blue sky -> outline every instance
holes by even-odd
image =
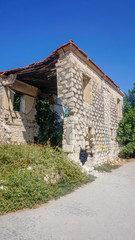
[[[135,1],[114,0],[112,1],[106,0],[100,1],[82,0],[84,1],[76,0],[61,1],[31,0],[0,0],[0,71],[21,67],[28,65],[31,63],[43,60],[54,50],[71,39],[83,50],[87,53],[90,58],[108,75],[112,78],[121,89],[122,91],[127,92],[128,89],[132,89],[133,84],[135,81],[135,19]]]

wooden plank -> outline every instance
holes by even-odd
[[[25,94],[31,96],[36,97],[38,93],[39,89],[38,91],[38,88],[35,87],[30,85],[17,80],[16,80],[14,84],[11,86],[9,87],[15,91]]]

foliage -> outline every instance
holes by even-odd
[[[135,108],[135,83],[133,84],[133,88],[130,92],[130,90],[128,90],[128,94],[125,94],[124,101],[125,99],[125,103],[126,102],[133,108]]]
[[[16,94],[14,94],[14,100],[13,107],[14,111],[20,111],[20,103],[21,99],[20,95]]]
[[[124,115],[122,120],[120,121],[118,130],[117,135],[117,141],[123,146],[124,146],[119,155],[121,157],[126,158],[135,157],[135,84],[133,85],[133,89],[131,92],[129,89],[128,94],[125,94],[124,101],[124,112],[123,110]]]
[[[94,167],[94,170],[96,170],[100,172],[112,172],[113,169],[116,169],[121,166],[117,165],[114,165],[106,163],[104,164],[100,165],[102,166]]]
[[[64,109],[64,117],[68,117],[69,115],[69,110],[67,106],[65,106]]]
[[[50,109],[50,103],[48,99],[47,98],[38,96],[37,98],[36,107],[37,112],[36,117],[37,124],[39,125],[39,132],[38,139],[38,143],[46,144],[49,139],[51,146],[55,146],[59,145],[60,146],[62,142],[63,124],[62,122],[59,122],[59,118],[58,114]]]
[[[68,159],[66,154],[62,150],[58,148],[57,151],[52,148],[43,146],[33,145],[24,145],[6,144],[2,144],[0,147],[0,213],[3,214],[3,213],[13,211],[27,207],[32,208],[34,205],[43,203],[53,198],[56,198],[69,192],[81,185],[94,180],[93,176],[88,176],[82,173],[80,166],[74,163]]]
[[[117,139],[118,141],[124,145],[125,145],[131,142],[135,142],[135,108],[132,108],[130,105],[126,104],[125,103],[125,108],[126,108],[123,119],[120,121],[118,130]]]
[[[119,154],[119,157],[124,158],[130,158],[135,157],[135,142],[131,142],[127,144],[127,145],[123,147]]]

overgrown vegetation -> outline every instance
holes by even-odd
[[[100,172],[112,172],[113,169],[116,169],[120,167],[120,165],[114,165],[106,163],[104,164],[103,164],[100,166],[94,167],[94,170],[96,170]]]
[[[36,117],[37,124],[39,125],[39,132],[38,139],[38,143],[45,144],[49,141],[51,145],[52,146],[54,147],[59,145],[60,147],[62,143],[63,124],[63,123],[59,121],[59,117],[58,114],[50,109],[50,103],[48,99],[44,97],[39,96],[37,97],[36,108],[37,112]]]
[[[21,99],[20,95],[16,94],[14,94],[14,98],[13,107],[14,111],[20,111],[20,105]]]
[[[125,94],[124,101],[124,105],[123,114],[124,114],[123,118],[120,122],[118,130],[117,139],[117,140],[123,147],[120,153],[119,152],[119,157],[124,158],[131,158],[135,157],[135,83],[134,83],[132,91],[130,91],[129,89],[128,94]]]
[[[83,184],[94,180],[94,176],[87,176],[82,172],[80,167],[68,159],[66,154],[60,149],[55,150],[52,148],[46,146],[30,145],[1,144],[0,147],[0,214],[13,211],[27,207],[31,209],[34,205],[44,203],[53,198],[56,198],[69,192]]]

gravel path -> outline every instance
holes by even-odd
[[[120,168],[108,174],[101,175],[95,182],[88,184],[72,193],[57,200],[49,202],[36,209],[21,211],[3,216],[0,216],[0,240],[135,240],[135,162],[131,162],[126,164]]]

